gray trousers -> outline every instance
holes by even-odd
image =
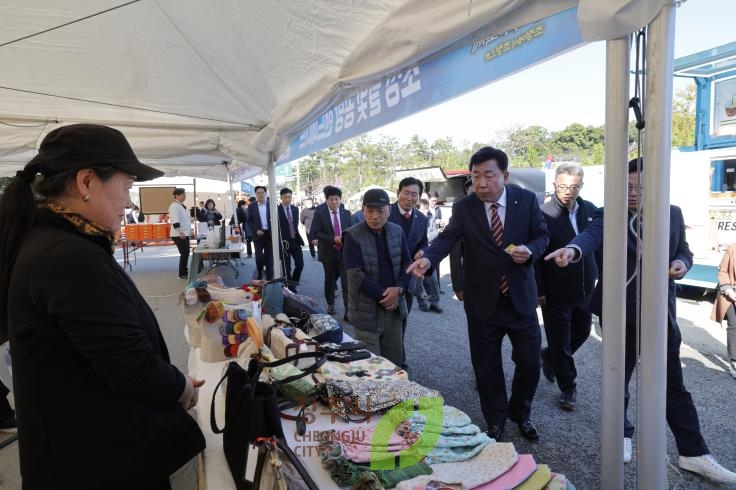
[[[383,306],[377,305],[376,323],[377,329],[375,332],[371,332],[355,328],[355,338],[360,341],[366,344],[368,350],[378,356],[382,356],[398,366],[402,365],[403,348],[402,331],[402,321],[398,310],[390,311],[386,310]]]
[[[736,310],[734,304],[731,304],[726,312],[727,328],[727,353],[731,362],[736,362]]]

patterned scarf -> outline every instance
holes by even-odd
[[[115,240],[114,233],[105,227],[89,220],[82,215],[62,206],[57,203],[48,201],[40,204],[40,208],[47,209],[68,222],[72,224],[77,231],[85,235],[104,237],[109,241],[109,245],[112,253],[115,253]]]

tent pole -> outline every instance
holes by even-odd
[[[194,218],[195,224],[195,234],[197,231],[196,226],[197,218],[197,214],[199,209],[198,206],[197,196],[196,185],[196,178],[193,178],[193,197],[194,203],[193,205],[195,209],[195,214]]]
[[[237,228],[239,224],[237,220],[236,212],[236,208],[234,199],[234,195],[232,187],[232,182],[230,169],[229,164],[226,164],[226,171],[228,187],[228,196],[232,213],[234,224]],[[223,227],[225,224],[225,216],[223,216]]]
[[[670,216],[670,175],[673,53],[674,47],[675,10],[671,4],[665,4],[657,16],[649,25],[646,51],[647,73],[645,90],[646,132],[644,151],[645,158],[643,174],[643,232],[646,236],[642,249],[641,337],[640,386],[645,388],[637,393],[639,404],[639,469],[638,489],[666,488],[666,444],[665,421],[666,393],[669,258],[662,251],[669,248]]]
[[[270,230],[272,239],[272,252],[274,267],[274,278],[283,277],[282,271],[280,251],[280,238],[278,228],[279,224],[277,204],[276,180],[275,167],[275,153],[269,152],[268,171],[268,179],[269,197],[271,216]]]
[[[601,436],[601,462],[600,485],[602,489],[623,490],[623,440],[624,394],[625,316],[621,314],[621,305],[625,304],[626,269],[619,264],[626,264],[626,240],[620,239],[627,234],[627,199],[628,119],[630,37],[606,41],[606,79],[605,164],[604,200],[605,208],[603,262],[603,273],[602,338],[602,386],[601,409],[602,419]]]

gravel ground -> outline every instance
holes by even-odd
[[[542,436],[538,443],[529,443],[520,436],[513,424],[507,424],[504,440],[514,443],[519,453],[532,453],[538,462],[549,464],[553,471],[564,473],[581,490],[601,488],[599,477],[601,348],[600,330],[596,328],[590,338],[576,355],[578,370],[578,407],[572,414],[557,407],[558,388],[541,377],[531,416]],[[711,298],[699,296],[698,292],[686,291],[678,301],[678,313],[683,336],[682,360],[686,385],[692,394],[699,412],[703,434],[713,454],[726,467],[736,470],[736,426],[733,421],[736,404],[736,381],[724,370],[725,332],[709,319]],[[407,349],[411,380],[442,391],[447,404],[455,406],[466,412],[482,428],[486,427],[480,409],[468,352],[466,323],[462,303],[454,299],[449,282],[449,267],[446,261],[443,266],[441,306],[445,309],[444,314],[424,313],[415,308],[410,315],[407,336]],[[176,278],[177,253],[175,247],[147,247],[142,254],[138,252],[131,275],[159,318],[174,364],[185,368],[188,349],[181,332],[183,315],[175,300],[184,284]],[[324,304],[322,266],[305,251],[305,265],[300,292]],[[0,488],[19,488],[17,443],[0,450]],[[669,488],[690,489],[722,488],[670,467],[668,471]],[[172,479],[175,489],[196,489],[196,479],[191,468]],[[244,259],[236,283],[247,281],[254,273],[254,259]],[[627,489],[636,488],[635,461],[625,467]],[[513,370],[507,341],[504,350],[504,366],[509,387]],[[673,438],[668,431],[668,458],[676,467],[677,453]],[[335,302],[340,319],[343,315],[342,302],[339,297]],[[351,325],[346,325],[346,332],[352,333]]]

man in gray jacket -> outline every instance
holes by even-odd
[[[387,221],[390,213],[390,201],[387,193],[381,189],[371,189],[363,195],[363,212],[366,220],[345,230],[344,243],[344,260],[348,278],[348,299],[349,317],[355,328],[355,337],[366,344],[369,351],[386,358],[398,366],[402,363],[403,348],[402,331],[402,320],[407,314],[404,292],[408,286],[410,277],[405,271],[411,261],[405,235],[401,227]]]

